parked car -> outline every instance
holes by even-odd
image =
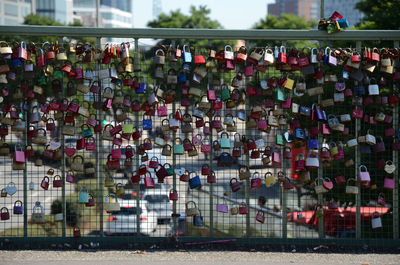
[[[157,219],[157,224],[161,224],[170,223],[171,219],[172,209],[172,204],[170,200],[169,199],[169,190],[163,189],[153,189],[151,190],[146,190],[144,194],[142,199],[148,203],[146,203],[147,209],[148,211],[153,212],[154,212]]]
[[[137,234],[137,211],[140,210],[140,233],[143,235],[149,236],[151,233],[156,231],[157,224],[153,215],[148,212],[145,206],[145,203],[141,202],[139,208],[136,207],[136,201],[130,200],[124,201],[124,199],[121,203],[121,210],[117,212],[110,214],[107,223],[105,233],[108,235],[133,235]]]

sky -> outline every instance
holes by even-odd
[[[251,27],[262,18],[266,17],[267,11],[267,4],[276,2],[272,0],[194,0],[161,0],[163,13],[168,13],[173,10],[180,9],[182,13],[188,15],[190,6],[206,5],[211,11],[210,17],[214,20],[218,20],[225,29],[247,29]],[[152,0],[133,0],[133,4],[134,28],[142,28],[146,27],[148,21],[152,20]]]

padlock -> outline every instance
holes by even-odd
[[[378,212],[374,212],[372,215],[371,221],[371,225],[372,229],[375,229],[382,228],[382,220]]]
[[[41,186],[44,190],[48,190],[49,184],[49,178],[46,176],[42,179],[40,187]]]
[[[236,192],[240,190],[241,186],[241,184],[236,178],[232,178],[230,181],[230,185],[232,192]]]
[[[323,184],[324,180],[323,181],[322,177],[320,177],[316,179],[315,184],[315,185],[314,189],[316,194],[323,194],[328,192],[328,191]]]
[[[60,175],[56,175],[55,177],[54,175],[53,182],[53,186],[54,188],[58,188],[63,187],[63,181]]]
[[[347,181],[347,182],[345,190],[346,194],[358,194],[359,191],[357,185],[356,187],[356,182],[354,178],[349,178]],[[355,183],[352,185],[349,183],[351,182]]]
[[[256,221],[262,224],[264,224],[265,220],[264,212],[259,210],[256,215]]]

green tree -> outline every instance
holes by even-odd
[[[253,29],[295,29],[299,30],[304,29],[310,29],[314,28],[317,24],[317,22],[313,20],[309,21],[302,17],[297,16],[293,14],[283,14],[279,17],[272,15],[268,15],[264,18],[257,22],[253,27]],[[287,46],[303,47],[312,45],[310,41],[288,41]],[[255,46],[263,47],[267,45],[270,46],[281,45],[281,42],[272,41],[265,42],[267,41],[257,41]]]
[[[148,22],[147,26],[154,28],[186,28],[209,29],[215,29],[222,28],[221,24],[217,20],[212,20],[209,16],[211,10],[204,6],[200,6],[197,8],[194,6],[190,6],[190,15],[188,16],[181,13],[180,9],[173,11],[169,14],[161,13],[157,19]]]
[[[362,21],[358,26],[358,29],[377,29],[396,30],[400,30],[400,21],[398,18],[400,11],[400,0],[384,0],[386,1],[378,0],[362,0],[357,3],[355,7],[359,10],[364,13],[364,17]]]
[[[196,6],[190,6],[190,15],[186,15],[182,13],[180,9],[172,11],[168,14],[163,13],[159,15],[157,19],[148,22],[147,26],[154,28],[184,28],[207,29],[222,29],[222,25],[216,20],[213,20],[209,17],[211,10],[204,6],[194,7]],[[208,40],[197,40],[179,39],[181,40],[176,40],[176,44],[196,43],[196,48],[202,47],[203,48],[208,47]],[[227,43],[224,41],[213,41],[212,46],[219,48],[223,47]],[[172,40],[163,40],[158,44],[169,44]]]

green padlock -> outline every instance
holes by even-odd
[[[123,134],[132,134],[133,132],[133,124],[126,123],[128,124],[123,124],[123,128],[122,130]]]
[[[62,78],[63,74],[62,71],[58,70],[56,71],[55,71],[53,75],[55,79],[56,78]]]
[[[184,154],[184,150],[182,142],[182,141],[179,137],[175,139],[177,140],[176,141],[173,146],[173,153],[176,155],[182,155]]]
[[[40,85],[46,85],[47,84],[47,80],[45,75],[41,75],[39,78],[38,83]]]
[[[82,133],[82,135],[84,138],[88,138],[93,136],[93,132],[88,125],[84,124],[81,127]],[[86,127],[86,128],[84,127],[85,125]]]
[[[276,96],[276,100],[281,101],[285,101],[286,99],[283,91],[279,88],[277,88]]]
[[[221,99],[224,101],[226,101],[230,99],[231,95],[231,94],[230,90],[226,84],[222,86]]]
[[[172,166],[168,163],[166,163],[163,165],[166,170],[167,174],[167,176],[172,176],[174,173]]]
[[[280,134],[276,134],[276,144],[279,145],[283,146],[284,144],[283,136]]]
[[[227,132],[222,132],[224,133],[221,133],[220,143],[220,147],[223,149],[229,149],[231,148],[229,136]],[[224,137],[225,136],[227,137]]]

